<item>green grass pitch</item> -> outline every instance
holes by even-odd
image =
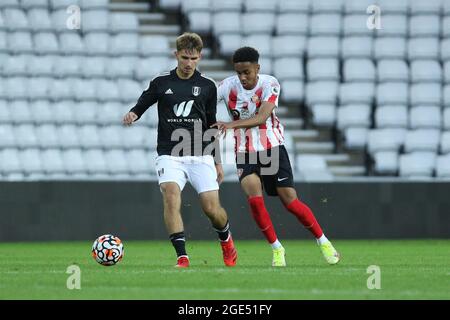
[[[239,257],[237,266],[229,269],[223,265],[220,247],[217,241],[187,241],[187,248],[191,261],[191,268],[181,270],[174,268],[175,256],[170,241],[128,241],[124,238],[125,258],[116,266],[104,267],[96,263],[90,255],[91,242],[27,243],[0,243],[1,260],[0,267],[0,299],[172,299],[176,300],[207,299],[277,299],[450,299],[450,241],[445,240],[351,241],[337,240],[333,243],[342,256],[341,262],[334,266],[327,265],[314,241],[284,241],[288,267],[275,269],[271,267],[271,248],[263,241],[235,241]],[[81,289],[68,290],[66,283],[69,276],[66,272],[67,267],[74,264],[81,269]],[[372,264],[380,267],[381,289],[368,289],[367,282],[371,274],[366,271]]]

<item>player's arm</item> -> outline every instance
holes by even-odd
[[[213,124],[217,123],[216,119],[218,96],[216,87],[214,86],[207,104],[206,116],[207,122],[207,128],[211,128]],[[213,155],[217,173],[217,180],[219,184],[223,181],[224,176],[224,172],[221,163],[220,144],[220,140],[216,136],[216,132],[212,136],[212,143],[215,145],[212,151],[212,155]]]
[[[135,106],[124,116],[123,121],[124,125],[130,125],[141,117],[147,109],[157,101],[158,97],[155,82],[154,80],[150,82],[149,87],[142,93],[137,102]]]
[[[272,113],[275,107],[275,104],[271,102],[266,101],[262,103],[260,109],[259,107],[259,112],[252,117],[248,119],[243,119],[237,120],[230,122],[217,122],[212,126],[218,128],[220,132],[224,132],[228,129],[232,129],[249,128],[255,127],[265,123]]]

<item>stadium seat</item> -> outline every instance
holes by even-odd
[[[12,116],[11,114],[7,103],[6,100],[0,100],[0,126],[5,123],[10,123],[12,120]]]
[[[367,82],[363,83],[359,82],[357,83],[344,83],[340,85],[339,92],[339,101],[340,105],[344,105],[356,103],[370,104],[374,101],[375,93],[375,84]]]
[[[31,30],[25,11],[19,9],[7,8],[3,10],[3,14],[4,24],[7,29],[12,32],[24,31],[28,31]]]
[[[132,173],[136,174],[141,173],[145,173],[154,174],[154,168],[153,164],[154,160],[149,152],[143,149],[133,149],[125,153],[126,160],[130,164],[129,169]]]
[[[82,150],[77,148],[70,148],[72,149],[67,149],[62,151],[62,158],[64,162],[65,166],[67,172],[71,174],[78,173],[83,173],[87,172],[87,168],[89,164],[85,162]]]
[[[102,10],[107,10],[110,2],[110,0],[79,0],[79,5],[82,10],[93,10],[97,9]]]
[[[17,124],[28,123],[30,123],[32,119],[28,101],[24,100],[15,99],[9,103],[9,107],[11,114],[13,117],[13,122]]]
[[[380,174],[395,174],[398,172],[399,162],[399,156],[397,152],[395,151],[378,151],[380,152],[376,152],[373,156],[375,164],[374,167],[375,171]]]
[[[280,58],[275,60],[274,65],[274,73],[275,77],[279,79],[280,81],[288,79],[298,80],[302,80],[304,78],[304,74],[302,61],[298,58],[291,57],[293,58]]]
[[[69,123],[74,122],[73,109],[74,111],[75,105],[73,100],[60,100],[60,101],[53,103],[52,107],[55,121],[58,123]]]
[[[408,127],[408,111],[407,106],[401,105],[387,105],[380,107],[375,108],[375,124],[377,128],[404,128]]]
[[[338,128],[342,130],[351,127],[369,127],[370,125],[371,106],[362,104],[350,104],[345,106],[340,106],[337,110],[337,122]]]
[[[450,61],[446,61],[448,62],[445,62],[444,67],[444,83],[446,84],[450,84]]]
[[[443,112],[443,128],[446,130],[450,130],[450,108],[446,108]]]
[[[310,4],[311,0],[305,0],[301,1],[295,0],[284,0],[282,1],[278,1],[278,12],[281,13],[308,13],[310,10]]]
[[[337,102],[338,88],[338,83],[333,81],[320,81],[318,82],[311,82],[307,83],[306,88],[306,101],[308,105],[323,103],[331,103],[335,104]]]
[[[64,124],[57,127],[56,130],[57,133],[59,138],[59,145],[63,150],[66,149],[70,148],[83,147],[80,143],[78,133],[78,127],[74,124]]]
[[[409,23],[409,38],[420,37],[433,37],[440,38],[440,26],[441,28],[440,17],[437,15],[420,15],[416,16],[411,16]]]
[[[151,35],[147,36],[143,36],[139,37],[139,55],[146,57],[150,56],[159,55],[167,56],[170,51],[169,41],[167,37],[163,36],[155,35]]]
[[[295,162],[295,166],[300,175],[303,179],[308,181],[315,180],[332,180],[332,176],[329,171],[325,160],[323,157],[316,155],[297,155]]]
[[[274,58],[287,57],[285,56],[291,57],[289,56],[298,57],[303,57],[305,53],[306,49],[306,39],[304,36],[292,35],[288,35],[284,36],[278,36],[272,37],[272,54]]]
[[[97,114],[96,123],[101,124],[113,124],[118,123],[123,115],[126,111],[127,106],[125,106],[120,102],[109,102],[98,105],[98,110]],[[149,111],[148,109],[144,115],[144,117]],[[137,97],[136,100],[137,102]],[[132,107],[128,108],[129,109]]]
[[[5,59],[5,63],[3,67],[3,75],[8,76],[27,76],[27,68],[28,60],[32,57],[29,55],[25,55],[21,54],[23,55],[7,55]]]
[[[114,174],[127,173],[129,172],[129,165],[125,156],[124,151],[119,149],[120,150],[109,150],[104,153],[106,162],[107,168],[109,172]]]
[[[110,46],[110,38],[108,34],[107,33],[93,32],[84,36],[84,46],[86,49],[88,54],[93,55],[108,55],[110,51],[109,52]]]
[[[50,101],[46,100],[34,100],[30,102],[29,107],[31,115],[31,120],[36,124],[52,123],[56,122],[55,118],[54,117],[53,110],[50,104]]]
[[[21,165],[22,171],[26,174],[40,173],[43,171],[39,148],[27,148],[27,149],[20,150],[18,154]]]
[[[52,10],[65,9],[70,6],[73,5],[78,5],[80,0],[49,0],[50,6],[50,7]]]
[[[242,6],[243,0],[230,0],[226,1],[220,0],[210,0],[211,2],[211,10],[215,12],[233,11],[240,12],[242,11]]]
[[[0,150],[0,172],[2,172],[5,174],[15,173],[22,172],[23,169],[22,169],[18,150],[13,148],[8,148]]]
[[[345,14],[347,15],[356,14],[360,14],[366,12],[367,8],[374,3],[370,0],[345,0],[343,3],[343,9]]]
[[[138,32],[138,28],[139,24],[138,19],[136,14],[123,12],[124,13],[110,13],[109,18],[109,26],[110,30],[114,33],[131,32],[133,33]]]
[[[327,57],[336,58],[339,56],[340,46],[340,41],[338,37],[332,36],[318,36],[314,37],[309,37],[307,43],[307,51],[308,57],[315,58],[320,58]]]
[[[44,31],[45,32],[52,31],[52,23],[48,10],[44,9],[40,9],[34,8],[35,9],[30,9],[28,12],[27,17],[29,24],[30,29],[34,32]]]
[[[11,8],[20,8],[19,0],[3,0],[0,5],[0,9]]]
[[[311,11],[313,14],[324,13],[338,13],[340,14],[343,9],[343,4],[344,0],[336,0],[332,1],[326,0],[313,0],[315,1],[311,1]]]
[[[281,89],[281,99],[286,102],[299,102],[303,101],[305,93],[304,84],[302,81],[298,80],[285,80],[281,82],[282,91]]]
[[[123,146],[122,131],[123,131],[122,127],[114,125],[110,125],[99,128],[99,136],[103,146],[107,149],[114,148],[119,148]]]
[[[73,111],[73,121],[78,124],[80,125],[89,124],[95,124],[97,119],[97,115],[99,107],[97,103],[94,101],[79,101]],[[93,83],[92,82],[89,86],[94,87]],[[95,94],[94,92],[94,96],[95,98]]]
[[[44,99],[48,98],[50,90],[51,90],[52,79],[51,78],[43,77],[36,77],[32,78],[28,78],[27,85],[28,91],[27,89],[28,97],[31,101],[35,101],[37,99]]]
[[[57,38],[55,34],[50,32],[41,32],[43,33],[38,33],[34,34],[33,41],[34,39],[34,49],[36,53],[41,54],[55,54],[60,53],[59,43]]]
[[[120,89],[120,95],[121,101],[125,103],[138,101],[137,100],[142,93],[142,89],[138,82],[135,81],[130,79],[118,79],[117,84]]]
[[[37,132],[35,129],[34,125],[30,124],[19,124],[14,127],[14,134],[16,138],[16,142],[18,147],[21,148],[29,148],[38,147],[38,138]],[[39,141],[40,144],[42,142],[40,141]]]
[[[315,125],[322,126],[331,126],[335,123],[336,119],[336,106],[333,104],[330,103],[326,104],[314,104],[310,107],[312,112],[313,122]]]
[[[377,79],[379,83],[386,82],[397,82],[395,81],[404,82],[409,82],[409,69],[406,61],[398,59],[396,60],[387,60],[383,59],[378,61],[377,66]]]
[[[440,139],[440,130],[432,129],[419,129],[417,130],[412,130],[407,132],[406,134],[404,147],[406,152],[423,151],[430,151],[437,152],[438,150]]]
[[[180,8],[181,4],[181,0],[159,0],[159,6],[163,9],[172,10],[176,10]]]
[[[399,160],[400,168],[400,176],[405,177],[428,177],[432,176],[435,167],[436,161],[436,154],[432,152],[413,152],[415,153],[401,155]]]
[[[445,131],[443,132],[442,132],[440,144],[440,152],[443,154],[450,154],[450,131]]]
[[[256,33],[269,34],[269,35],[273,33],[275,26],[275,15],[272,13],[255,13],[245,13],[241,15],[241,24],[246,26],[240,31],[245,35],[251,35]]]
[[[128,33],[118,33],[110,38],[110,52],[112,55],[123,56],[137,56],[139,48],[139,38],[138,34]]]
[[[404,143],[406,135],[407,130],[402,128],[387,128],[383,129],[373,129],[369,131],[368,136],[368,150],[370,154],[373,154],[380,151],[395,151],[397,152]]]
[[[441,112],[440,107],[430,106],[418,106],[410,109],[410,128],[414,129],[425,128],[433,128],[440,129],[442,121],[441,118]]]
[[[168,70],[168,66],[169,60],[165,57],[154,57],[150,59],[140,59],[137,61],[134,73],[136,78],[139,80],[146,80],[148,81],[161,72]]]
[[[408,20],[407,16],[401,14],[397,15],[389,14],[382,14],[381,23],[382,25],[381,29],[376,30],[377,37],[402,37],[404,38],[408,36]]]
[[[242,40],[242,36],[239,34],[222,34],[218,37],[219,47],[219,48],[221,55],[225,56],[229,56],[233,54],[235,50],[241,46]]]
[[[344,130],[345,143],[345,147],[348,149],[362,149],[366,146],[367,142],[368,131],[370,131],[366,128],[356,127],[349,127]]]
[[[343,70],[343,77],[345,82],[360,81],[365,82],[375,82],[375,72],[376,68],[372,61],[368,59],[349,59],[345,60]],[[324,68],[328,68],[325,65]]]
[[[448,155],[438,156],[436,160],[436,176],[440,178],[449,178],[450,176],[450,154],[446,154]]]
[[[27,69],[30,76],[46,76],[48,77],[53,75],[53,62],[56,58],[54,56],[48,55],[40,56],[34,55],[28,56],[26,69]]]
[[[410,88],[410,102],[412,106],[421,105],[431,105],[440,106],[442,102],[442,89],[441,84],[435,83],[427,83],[423,84],[422,83],[418,84],[413,84]]]
[[[425,1],[418,1],[410,2],[409,9],[410,9],[410,13],[411,15],[424,14],[430,14],[439,15],[442,9],[442,0],[429,0]]]
[[[343,34],[345,37],[354,36],[372,36],[373,31],[367,28],[367,21],[368,17],[366,14],[365,8],[364,11],[357,14],[346,15],[343,20]],[[337,26],[341,26],[338,23]]]
[[[53,10],[50,14],[51,21],[53,32],[61,33],[68,32],[73,32],[74,30],[68,28],[68,23],[69,21],[73,22],[77,22],[74,20],[68,20],[69,16],[67,12],[66,11],[71,4],[68,5],[58,10]],[[88,14],[88,12],[81,14],[81,24],[80,26],[84,29],[85,24],[87,24],[85,18],[85,14]]]
[[[393,104],[407,105],[409,101],[409,92],[408,83],[386,82],[378,85],[377,87],[376,100],[378,105],[380,106],[384,105]]]
[[[193,12],[204,11],[209,11],[211,7],[211,0],[184,0],[182,1],[181,2],[181,11],[186,14]]]
[[[450,85],[446,85],[443,89],[443,98],[444,106],[446,107],[450,107]]]
[[[10,124],[6,124],[2,123],[1,125],[0,123],[0,150],[4,148],[13,147],[17,145],[16,139],[13,128],[15,128]]]
[[[440,65],[437,60],[420,60],[411,62],[411,82],[436,82],[441,83],[442,79],[442,70]]]
[[[61,151],[58,149],[46,149],[41,152],[42,165],[43,169],[47,174],[54,173],[63,173],[65,172],[64,163],[62,158]]]
[[[236,12],[218,12],[213,15],[212,20],[212,28],[214,36],[219,36],[226,33],[240,34],[241,30],[241,18],[240,13]]]
[[[242,40],[242,45],[245,46],[255,47],[258,48],[258,51],[261,57],[271,57],[272,55],[272,37],[269,35],[265,34],[261,34],[255,33],[256,34],[251,34],[243,37]]]
[[[340,77],[339,74],[339,63],[337,59],[309,59],[307,65],[307,73],[309,81],[320,81],[333,80],[338,81]],[[287,63],[286,67],[290,66]]]
[[[418,59],[432,59],[437,60],[439,57],[439,50],[440,44],[438,38],[413,38],[409,40],[408,47],[408,57],[410,61]]]
[[[281,36],[293,34],[298,35],[307,35],[309,28],[308,20],[309,22],[309,17],[307,14],[289,13],[285,13],[283,14],[277,14],[276,19],[275,25],[276,33]]]
[[[341,57],[345,60],[351,58],[371,58],[373,49],[373,39],[367,36],[350,36],[342,38],[341,49]]]
[[[309,34],[312,36],[340,36],[342,27],[342,22],[340,14],[315,14],[311,16],[309,26]]]
[[[442,36],[446,38],[450,37],[450,15],[448,15],[442,18]]]
[[[75,77],[81,76],[82,74],[80,67],[82,63],[79,56],[58,56],[53,63],[53,68],[55,76],[60,78]]]
[[[120,100],[119,88],[117,86],[116,82],[111,80],[99,80],[95,82],[96,86],[97,100],[102,102],[109,101],[116,101]],[[108,95],[103,93],[108,92]]]
[[[80,67],[82,76],[88,79],[97,78],[102,78],[104,77],[106,73],[106,69],[107,61],[105,58],[101,57],[85,57],[82,59],[82,63]]]
[[[376,38],[374,41],[374,57],[376,60],[385,59],[406,59],[407,47],[406,39],[402,37],[392,37],[386,38]]]
[[[68,55],[80,54],[84,54],[85,51],[84,44],[79,34],[75,33],[64,33],[59,36],[59,40],[60,48],[61,52]]]
[[[20,0],[20,5],[22,8],[27,10],[36,8],[40,9],[44,9],[48,10],[49,9],[49,5],[48,0]],[[10,1],[5,1],[8,2]],[[1,5],[0,7],[1,9]]]
[[[85,12],[81,16],[81,29],[83,32],[88,34],[92,32],[109,32],[113,30],[111,24],[117,22],[117,15],[114,21],[110,21],[111,17],[112,18],[107,10],[90,10]],[[114,27],[114,31],[117,31],[117,27],[120,31],[120,25]]]
[[[55,124],[42,124],[35,127],[35,135],[39,144],[39,147],[44,148],[57,148],[62,146],[62,142],[64,138],[60,136]]]
[[[68,78],[66,79],[58,79],[54,78],[51,86],[52,90],[50,90],[49,98],[54,101],[63,100],[67,100],[74,99],[75,97],[72,86],[73,80]]]
[[[87,170],[90,173],[107,173],[108,171],[107,165],[104,153],[101,149],[90,149],[86,151],[85,150],[84,156],[86,163],[89,163]]]
[[[409,0],[398,0],[394,1],[388,0],[377,0],[377,4],[382,8],[382,13],[397,14],[401,14],[406,15],[408,14],[409,4]]]
[[[80,144],[84,148],[97,148],[102,146],[102,142],[100,138],[99,130],[96,125],[84,125],[79,128],[78,133],[79,140]]]
[[[10,53],[16,54],[25,53],[33,53],[34,50],[32,38],[30,33],[28,32],[9,32],[6,39],[7,41],[7,49],[8,49]]]

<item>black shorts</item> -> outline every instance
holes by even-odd
[[[251,174],[256,173],[262,181],[263,188],[264,188],[268,196],[278,196],[277,187],[294,187],[294,183],[292,169],[287,151],[283,145],[265,151],[252,153],[238,153],[236,156],[236,164],[238,173],[239,181],[242,181],[243,178]]]

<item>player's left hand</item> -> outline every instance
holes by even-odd
[[[221,164],[215,164],[216,169],[217,173],[217,181],[219,185],[223,182],[224,178],[224,173],[223,168]]]

